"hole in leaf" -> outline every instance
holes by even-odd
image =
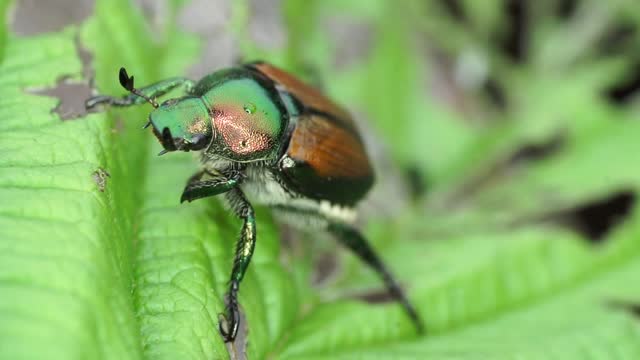
[[[89,84],[93,87],[92,81],[93,83],[94,71],[92,66],[93,60],[93,54],[89,50],[85,48],[80,40],[80,36],[76,36],[75,41],[76,50],[77,54],[81,61],[82,65],[82,72],[83,78],[87,79],[91,79]]]
[[[104,168],[100,167],[97,170],[92,173],[92,177],[95,182],[97,184],[99,192],[104,192],[107,184],[107,180],[111,175]]]
[[[604,198],[596,199],[569,209],[560,211],[545,217],[546,219],[561,225],[564,225],[584,236],[593,243],[600,243],[613,228],[618,225],[627,217],[631,214],[636,198],[635,193],[629,190],[625,190],[616,192]]]
[[[85,100],[91,96],[92,90],[88,84],[82,83],[71,82],[66,78],[62,78],[55,87],[40,90],[30,91],[33,93],[39,95],[43,95],[56,98],[60,100],[59,104],[51,111],[58,114],[62,120],[67,120],[77,118],[86,114],[85,106],[84,104]]]
[[[51,111],[58,114],[62,120],[74,119],[86,115],[85,100],[94,95],[92,81],[93,71],[91,66],[92,60],[92,54],[83,47],[78,36],[75,40],[77,54],[82,63],[82,75],[84,79],[90,79],[89,83],[83,82],[71,81],[68,77],[64,77],[59,80],[55,87],[29,91],[34,94],[54,97],[60,100],[59,104]]]

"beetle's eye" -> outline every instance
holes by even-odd
[[[194,134],[192,138],[192,149],[195,150],[201,149],[205,148],[208,144],[210,139],[205,135],[203,134]]]

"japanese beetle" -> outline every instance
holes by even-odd
[[[182,202],[223,194],[231,209],[243,222],[230,279],[226,311],[218,328],[226,341],[234,341],[240,320],[237,299],[240,285],[253,253],[256,240],[256,224],[252,202],[269,205],[277,213],[295,219],[301,226],[318,228],[328,231],[378,273],[393,297],[399,301],[419,331],[423,328],[418,315],[389,271],[358,230],[351,225],[355,216],[354,205],[364,197],[374,182],[373,171],[359,133],[349,113],[319,92],[283,70],[263,62],[256,62],[215,72],[196,82],[183,78],[172,78],[138,89],[134,88],[134,79],[128,75],[124,68],[120,69],[120,84],[131,93],[123,97],[95,96],[86,101],[87,110],[100,105],[127,106],[150,102],[154,108],[147,123],[164,148],[161,154],[171,151],[201,151],[202,170],[189,179],[181,197]],[[155,99],[179,87],[183,87],[185,95],[158,104]]]

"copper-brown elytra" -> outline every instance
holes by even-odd
[[[353,206],[366,195],[374,181],[373,171],[360,135],[349,113],[319,92],[283,70],[261,61],[214,72],[197,82],[183,78],[171,78],[137,89],[124,68],[120,69],[120,84],[131,93],[123,97],[96,96],[85,101],[88,109],[101,104],[123,107],[150,102],[155,109],[149,115],[149,125],[164,148],[161,154],[176,150],[201,152],[202,169],[190,178],[181,196],[181,202],[223,194],[231,209],[243,222],[230,279],[225,313],[221,318],[219,329],[225,341],[233,341],[236,336],[240,319],[238,308],[239,287],[251,259],[256,241],[256,223],[252,203],[265,204],[297,225],[328,231],[378,273],[394,298],[398,300],[419,331],[423,329],[421,321],[396,281],[359,231],[352,226],[355,214]],[[155,99],[180,86],[185,95],[158,104]]]

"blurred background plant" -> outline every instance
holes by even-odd
[[[1,37],[0,100],[0,358],[243,358],[511,358],[640,358],[640,216],[634,208],[640,183],[638,97],[640,86],[640,7],[632,0],[584,0],[278,1],[24,0],[0,2],[8,23]],[[176,154],[155,158],[159,146],[147,133],[139,131],[148,108],[84,115],[81,102],[92,93],[89,84],[108,94],[120,94],[116,69],[125,65],[141,84],[182,73],[197,78],[216,69],[257,58],[273,62],[314,83],[352,111],[363,130],[376,163],[379,184],[363,207],[365,231],[402,282],[430,330],[426,337],[417,337],[400,309],[386,298],[376,277],[348,254],[337,252],[332,242],[276,225],[262,208],[257,251],[240,295],[247,325],[235,346],[226,349],[216,329],[238,224],[214,201],[178,206],[179,191],[197,165],[190,157]]]

